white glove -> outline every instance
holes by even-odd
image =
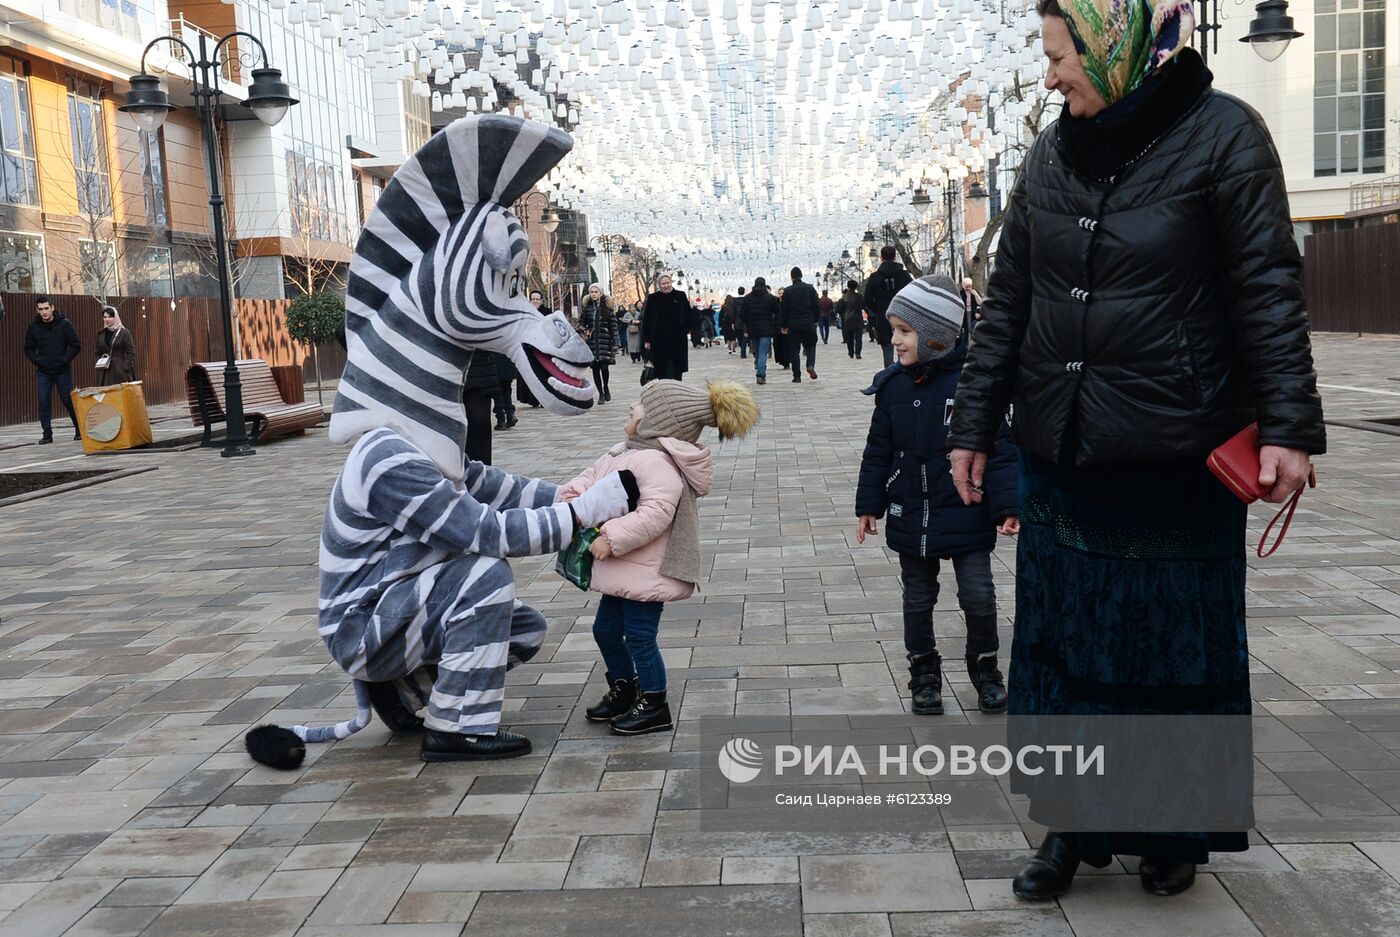
[[[633,473],[624,470],[605,476],[583,493],[569,503],[580,528],[597,527],[606,521],[623,515],[635,509],[640,494]]]

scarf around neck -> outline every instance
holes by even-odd
[[[671,578],[693,584],[698,584],[701,570],[701,553],[699,532],[698,497],[684,472],[680,472],[683,482],[680,498],[677,504],[668,544],[659,569],[662,574]],[[624,445],[627,450],[656,450],[671,457],[663,441],[666,437],[633,435],[629,437]]]
[[[1062,0],[1060,8],[1090,80],[1109,105],[1120,101],[1140,85],[1146,77],[1170,60],[1188,43],[1196,23],[1190,0]]]

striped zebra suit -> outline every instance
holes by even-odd
[[[536,654],[547,632],[543,615],[517,601],[508,558],[562,550],[573,533],[573,516],[552,484],[464,460],[463,374],[473,352],[505,353],[544,406],[563,415],[587,411],[596,395],[587,374],[592,354],[562,316],[541,317],[523,295],[529,239],[508,207],[568,153],[573,141],[561,131],[505,115],[463,117],[442,130],[398,170],[364,226],[351,264],[346,303],[347,361],[331,419],[330,438],[353,446],[331,494],[320,545],[319,633],[336,662],[356,681],[357,717],[335,726],[292,728],[306,742],[342,738],[365,726],[370,716],[369,683],[392,683],[410,712],[425,708],[428,729],[489,736],[499,726],[506,670]]]

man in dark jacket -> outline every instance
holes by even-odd
[[[496,419],[495,431],[509,430],[518,424],[513,398],[513,383],[518,377],[515,367],[506,355],[492,352],[492,356],[494,361],[498,383],[497,391],[493,397],[493,408]]]
[[[864,304],[857,281],[849,280],[841,297],[836,303],[834,311],[841,328],[842,336],[848,350],[848,357],[859,360],[862,352],[864,333]]]
[[[741,325],[740,314],[745,298],[745,288],[741,286],[737,289],[735,303],[735,330],[740,357],[747,358],[750,344],[749,338]]]
[[[817,336],[816,326],[820,308],[816,289],[802,280],[802,271],[797,266],[790,271],[792,285],[784,291],[780,307],[780,331],[788,340],[788,362],[793,372],[793,383],[801,383],[800,352],[805,352],[807,374],[813,380],[817,379],[815,364]]]
[[[893,363],[892,330],[886,318],[886,313],[893,298],[912,278],[904,266],[895,259],[897,254],[894,245],[885,245],[881,250],[881,264],[866,282],[864,289],[864,303],[870,314],[873,337],[882,350],[884,366],[888,367]]]
[[[57,390],[61,401],[73,422],[76,441],[82,439],[71,397],[72,386],[71,363],[81,351],[81,343],[75,328],[69,320],[55,309],[49,295],[41,295],[36,298],[36,317],[27,327],[25,341],[25,355],[36,368],[36,387],[38,396],[42,431],[41,444],[52,443],[51,405],[53,391]]]
[[[688,337],[693,317],[689,300],[683,292],[674,289],[670,275],[662,275],[658,282],[658,291],[647,296],[642,327],[642,343],[651,360],[657,379],[681,380],[688,369]]]
[[[739,306],[738,321],[741,332],[747,339],[754,350],[756,383],[760,385],[766,384],[766,367],[773,340],[777,334],[780,303],[770,292],[763,277],[757,277],[750,293],[742,299]]]

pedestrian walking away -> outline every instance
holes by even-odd
[[[81,351],[81,343],[75,327],[62,313],[57,311],[49,295],[36,295],[36,315],[26,329],[24,351],[26,357],[36,369],[36,389],[38,397],[42,435],[39,443],[46,444],[53,443],[52,416],[52,399],[55,391],[72,421],[75,441],[81,439],[76,413],[71,397],[73,386],[71,366]]]
[[[816,328],[820,305],[815,288],[803,281],[801,268],[793,267],[790,273],[792,283],[785,291],[780,301],[779,323],[781,335],[786,338],[788,362],[792,370],[794,383],[801,383],[801,356],[805,353],[807,375],[814,381],[818,377],[815,367],[817,336]]]
[[[626,438],[560,490],[560,501],[569,502],[589,491],[595,483],[623,470],[633,473],[640,493],[635,512],[602,524],[590,548],[593,560],[589,589],[602,594],[592,631],[606,666],[607,692],[599,703],[585,711],[588,721],[608,723],[614,735],[633,735],[672,730],[673,722],[667,698],[666,672],[656,640],[665,603],[691,597],[702,574],[698,501],[710,492],[715,476],[712,450],[697,443],[704,426],[718,427],[721,440],[744,436],[757,421],[760,411],[750,391],[734,382],[714,382],[703,388],[660,379],[643,387],[639,402],[631,406],[624,430]]]
[[[940,559],[950,559],[966,624],[965,663],[983,713],[1000,713],[1006,710],[1006,690],[998,663],[997,605],[990,561],[998,532],[1009,536],[1018,532],[1016,454],[1005,423],[998,435],[996,453],[986,468],[984,502],[966,505],[959,496],[944,454],[948,420],[968,346],[963,304],[956,282],[941,274],[912,281],[899,292],[887,311],[898,361],[880,373],[865,393],[876,397],[876,406],[862,459],[856,498],[857,543],[878,532],[877,520],[886,516],[886,542],[900,557],[906,656],[909,662],[913,713],[942,714],[942,659],[937,650],[932,615],[939,593]]]
[[[1282,502],[1303,486],[1326,443],[1284,174],[1268,130],[1254,110],[1212,87],[1212,75],[1192,47],[1189,4],[1124,32],[1116,0],[1039,0],[1048,87],[1066,99],[1057,122],[1039,135],[1024,159],[1005,209],[996,262],[957,395],[948,440],[954,481],[965,504],[983,500],[988,460],[1009,404],[1021,456],[1016,609],[1009,675],[1009,714],[1026,717],[1124,715],[1242,717],[1247,727],[1251,703],[1246,621],[1245,506],[1204,466],[1208,454],[1253,421],[1258,423],[1260,477],[1268,502]],[[1179,826],[1106,832],[1052,827],[1037,786],[1053,780],[1011,777],[1011,791],[1028,796],[1028,818],[1052,828],[1013,884],[1015,894],[1034,901],[1066,893],[1081,862],[1104,866],[1116,855],[1138,855],[1141,887],[1157,896],[1184,892],[1213,853],[1248,850],[1253,788],[1249,771],[1230,776],[1213,799],[1246,805],[1232,828]],[[1248,765],[1252,751],[1231,753]]]
[[[849,280],[841,297],[835,305],[834,311],[841,328],[843,339],[847,348],[849,358],[857,360],[861,358],[865,329],[864,302],[859,290],[859,284],[854,280]]]
[[[754,351],[754,359],[756,383],[760,385],[766,384],[766,370],[768,357],[775,337],[778,333],[778,321],[780,310],[780,301],[771,294],[763,277],[757,277],[748,296],[741,299],[738,317],[739,325]]]
[[[823,288],[819,302],[819,309],[818,326],[822,344],[828,344],[834,309],[834,302],[830,299],[828,290]]]

